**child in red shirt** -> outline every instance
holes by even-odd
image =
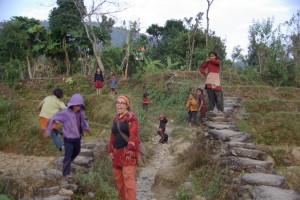
[[[148,111],[149,101],[149,94],[148,93],[144,93],[143,96],[142,104],[143,108],[143,110]]]

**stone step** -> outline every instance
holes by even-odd
[[[67,196],[58,195],[55,195],[51,196],[45,197],[41,197],[25,198],[20,199],[22,200],[71,200],[71,197]]]
[[[276,187],[268,186],[258,186],[251,190],[251,194],[255,200],[300,200],[300,194],[292,190],[282,189]]]
[[[218,140],[229,141],[242,142],[248,140],[250,138],[250,134],[238,131],[230,130],[231,129],[226,129],[220,130],[212,129],[207,133],[213,138]]]
[[[248,143],[240,142],[230,141],[228,142],[227,143],[229,148],[237,147],[239,148],[252,149],[256,148],[256,145],[253,143]]]
[[[75,165],[86,167],[89,167],[94,159],[95,158],[89,157],[77,156],[73,162],[72,160],[72,168],[74,164]],[[58,165],[62,165],[64,157],[65,156],[60,156],[54,159],[54,164]]]
[[[234,125],[230,124],[232,123],[224,122],[214,122],[208,121],[204,124],[208,127],[212,129],[218,129],[216,130],[227,129],[233,129],[235,128]]]
[[[90,149],[81,148],[81,150],[79,156],[86,157],[93,157],[94,155],[93,151]]]
[[[272,174],[258,173],[247,173],[249,174],[244,174],[237,178],[232,181],[235,183],[245,185],[247,184],[252,185],[262,185],[269,186],[280,187],[284,186],[285,182],[285,178],[282,176]]]
[[[89,141],[85,142],[82,142],[81,147],[81,148],[86,149],[91,149],[95,148],[100,147],[101,143],[100,145],[100,142],[94,141]]]
[[[256,172],[269,173],[273,171],[273,165],[271,162],[267,161],[256,160],[249,158],[238,157],[232,156],[228,156],[228,163],[227,163],[230,168],[236,171],[241,171],[245,170],[249,172]]]
[[[233,147],[235,148],[231,148],[229,151],[230,154],[236,156],[241,157],[245,157],[254,159],[259,160],[264,160],[266,159],[266,155],[265,152],[263,152],[259,150],[252,149],[248,149]]]

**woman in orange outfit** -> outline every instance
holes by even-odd
[[[119,193],[119,197],[123,200],[136,200],[135,168],[137,164],[138,150],[139,139],[138,132],[138,121],[135,114],[130,111],[130,101],[128,97],[124,95],[120,95],[117,99],[116,104],[116,108],[118,113],[113,120],[112,130],[110,138],[109,151],[112,162],[113,170],[114,177],[116,181],[116,185]],[[125,135],[126,139],[123,135]]]

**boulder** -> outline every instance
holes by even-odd
[[[267,173],[272,171],[272,166],[273,166],[271,162],[265,161],[256,160],[248,158],[238,157],[233,156],[229,156],[228,159],[228,164],[230,168],[237,171],[241,171],[245,170],[249,172],[260,172]]]
[[[267,155],[263,152],[259,150],[252,149],[238,148],[234,147],[229,150],[230,154],[236,156],[240,157],[244,157],[260,160],[265,160],[266,156]]]
[[[281,189],[276,187],[268,186],[256,186],[251,192],[253,199],[258,200],[300,200],[300,194],[292,190]]]
[[[245,184],[256,185],[263,185],[270,186],[279,187],[283,186],[285,182],[285,178],[282,176],[272,174],[258,173],[247,173],[249,174],[244,174],[239,177],[234,181],[237,182],[237,183],[245,185]]]

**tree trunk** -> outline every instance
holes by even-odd
[[[67,69],[67,76],[71,75],[70,74],[70,64],[69,55],[66,39],[66,35],[63,39],[63,48],[65,55],[65,62]]]
[[[33,79],[33,76],[31,71],[31,67],[30,60],[28,54],[26,55],[27,67],[30,80],[31,79]]]
[[[207,24],[206,33],[206,48],[208,45],[208,41],[209,27],[209,16],[208,18],[209,14],[209,11],[210,7],[214,0],[211,0],[211,2],[208,0],[207,1],[208,5],[206,15]]]

